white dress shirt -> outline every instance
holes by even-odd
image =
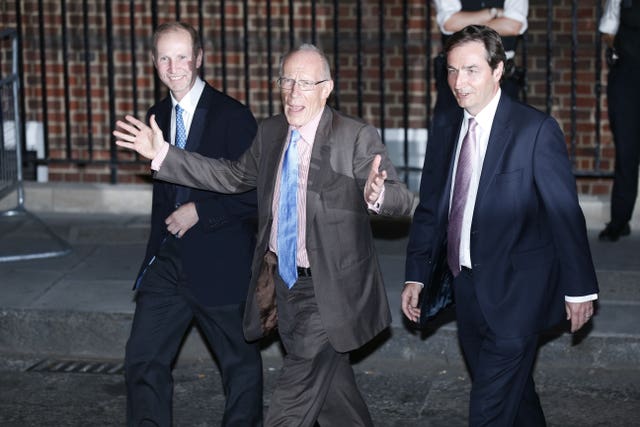
[[[600,21],[599,27],[599,31],[606,34],[616,35],[618,30],[620,19],[620,6],[621,0],[607,0],[607,1],[604,7],[603,14]]]

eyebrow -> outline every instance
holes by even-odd
[[[454,67],[450,65],[447,66],[448,69],[456,70],[466,70],[475,69],[479,68],[479,65],[475,64],[471,64],[473,65],[468,65],[460,67],[459,69]]]

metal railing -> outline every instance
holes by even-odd
[[[70,247],[61,239],[43,222],[25,208],[22,168],[22,155],[21,122],[19,111],[18,41],[16,30],[7,29],[0,32],[0,54],[2,58],[0,80],[0,201],[15,191],[17,199],[16,204],[13,208],[0,212],[0,262],[17,261],[60,256],[70,252]],[[29,236],[25,242],[24,231],[28,231]]]
[[[200,29],[205,47],[205,60],[201,75],[217,87],[249,105],[259,120],[275,113],[278,101],[271,82],[277,77],[277,56],[300,41],[310,41],[321,46],[332,60],[335,88],[329,103],[349,114],[362,117],[379,128],[385,142],[395,144],[398,154],[394,161],[407,180],[419,175],[421,167],[411,153],[422,152],[427,138],[412,139],[411,135],[421,135],[431,121],[431,104],[434,97],[431,58],[438,52],[440,40],[433,25],[431,1],[392,0],[340,2],[336,0],[192,1],[181,0],[72,2],[38,0],[38,8],[26,10],[22,2],[16,0],[15,15],[23,45],[19,52],[31,52],[29,77],[30,85],[38,86],[22,96],[31,100],[31,105],[22,104],[20,109],[26,119],[41,121],[44,129],[44,156],[36,162],[46,165],[64,164],[77,169],[108,167],[109,183],[119,182],[136,165],[147,165],[134,156],[118,151],[110,135],[116,120],[127,112],[141,117],[149,105],[164,95],[165,90],[155,75],[149,59],[149,41],[153,28],[163,21],[184,19]],[[528,75],[527,100],[557,117],[567,134],[569,151],[578,177],[611,177],[611,171],[602,169],[601,75],[602,68],[600,39],[595,29],[602,12],[601,2],[549,1],[544,4],[538,1],[530,6],[530,16],[540,20],[540,10],[546,9],[546,22],[537,22],[543,31],[532,32],[532,23],[521,53],[523,64],[545,55],[546,69]],[[578,64],[584,47],[577,30],[583,31],[578,18],[579,7],[595,9],[591,31],[593,41],[593,119],[589,122],[594,136],[594,144],[581,145],[579,123],[584,123],[577,110]],[[559,81],[556,64],[559,47],[570,52],[570,81]],[[569,34],[554,21],[554,10],[560,7],[571,10],[571,30]],[[555,85],[568,82],[570,107],[558,106]],[[50,23],[45,5],[59,5],[61,19]],[[37,16],[37,32],[25,27],[24,13]],[[52,91],[62,100],[62,108],[50,108]],[[388,76],[391,61],[400,75]],[[389,141],[389,131],[394,135],[400,134],[399,140]],[[82,111],[80,124],[73,116]],[[571,47],[562,46],[568,38]],[[63,81],[53,87],[52,80]]]

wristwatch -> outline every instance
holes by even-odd
[[[490,10],[491,19],[495,19],[497,17],[498,13],[498,12],[497,8],[493,7]]]

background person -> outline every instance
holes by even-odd
[[[608,47],[608,59],[609,67],[607,95],[609,120],[615,147],[615,167],[611,201],[610,221],[598,236],[601,241],[617,241],[620,237],[629,235],[631,231],[629,225],[637,198],[640,160],[640,103],[640,84],[637,79],[640,71],[640,0],[607,0],[599,28],[604,35],[604,40]]]
[[[519,99],[525,84],[525,73],[523,68],[516,66],[517,62],[515,58],[517,48],[520,37],[528,28],[527,16],[529,4],[528,0],[490,0],[486,1],[472,0],[434,0],[436,19],[442,35],[442,46],[444,47],[448,38],[454,33],[469,25],[485,25],[494,29],[501,36],[506,55],[505,70],[501,84],[503,91],[515,99]],[[447,83],[446,59],[443,52],[435,58],[434,68],[437,96],[433,114],[439,116],[439,112],[458,107],[457,103]]]

